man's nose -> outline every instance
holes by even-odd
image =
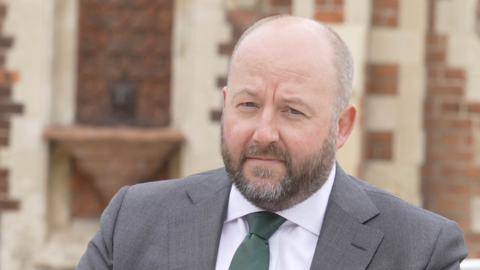
[[[266,145],[272,143],[278,142],[279,138],[278,121],[274,111],[272,110],[264,110],[261,115],[260,119],[257,123],[253,137],[254,142],[258,144],[262,144]]]

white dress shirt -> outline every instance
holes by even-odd
[[[306,270],[310,269],[318,239],[321,229],[328,201],[333,184],[336,170],[336,165],[334,164],[327,181],[319,190],[307,199],[294,207],[276,213],[288,220],[269,238],[270,256],[269,270],[289,270],[293,269],[300,270],[304,269]],[[228,270],[235,252],[246,236],[249,232],[248,223],[245,215],[256,212],[265,211],[248,202],[233,184],[230,195],[227,214],[222,231],[216,265],[216,270]]]

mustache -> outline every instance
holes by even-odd
[[[276,144],[271,143],[263,146],[261,145],[252,145],[244,149],[241,154],[240,159],[242,165],[246,159],[250,157],[262,156],[263,157],[270,157],[273,159],[281,160],[288,166],[291,162],[291,158],[287,151],[282,148]]]

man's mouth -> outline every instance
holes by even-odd
[[[283,163],[283,160],[277,158],[264,156],[251,156],[246,158],[248,159],[246,160],[250,160],[263,163],[270,164],[279,163]]]

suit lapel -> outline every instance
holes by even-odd
[[[332,189],[324,220],[312,263],[311,269],[320,269],[325,270],[342,269],[361,270],[366,269],[383,238],[383,233],[363,224],[378,215],[379,211],[367,195],[364,190],[357,185],[337,164],[337,170],[334,185]]]
[[[221,173],[209,174],[187,188],[187,194],[191,204],[181,209],[174,210],[169,220],[169,261],[170,269],[215,269],[217,253],[222,229],[226,214],[231,185],[224,170],[221,170]]]

